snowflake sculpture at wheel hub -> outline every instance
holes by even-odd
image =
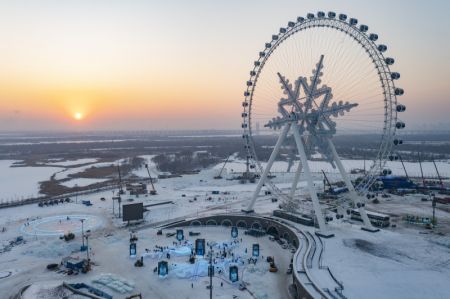
[[[391,149],[403,143],[396,135],[396,131],[405,127],[404,123],[397,118],[397,114],[405,111],[406,107],[397,103],[397,97],[403,95],[403,89],[396,87],[394,81],[400,79],[400,73],[390,71],[395,59],[382,55],[387,49],[387,45],[377,44],[378,34],[368,32],[368,25],[358,25],[358,20],[342,14],[318,12],[317,15],[309,13],[306,18],[299,17],[275,34],[254,63],[244,96],[242,119],[243,137],[247,151],[247,159],[252,161],[250,167],[261,175],[246,211],[251,213],[263,186],[271,190],[273,195],[282,200],[281,207],[291,212],[305,214],[313,212],[321,231],[326,232],[326,223],[332,219],[327,213],[335,213],[336,220],[348,216],[354,212],[358,214],[367,230],[374,230],[364,207],[366,199],[373,198],[373,187],[379,176],[392,173],[386,166],[386,161],[400,158]],[[324,168],[327,163],[331,164],[333,170],[345,188],[334,201],[326,200],[319,202],[315,182],[319,173],[325,175]],[[348,157],[350,151],[355,151],[352,163],[364,160],[364,169],[352,169],[352,179],[346,171],[334,143],[351,144],[351,148],[337,147]],[[302,191],[297,188],[302,173],[311,201],[299,195]],[[310,74],[314,65],[310,78],[297,76]],[[291,172],[291,168],[297,163],[296,171]],[[281,169],[281,165],[287,165],[287,171]],[[260,131],[260,124],[264,124],[264,129]],[[276,142],[272,137],[277,132]],[[371,148],[364,147],[372,142]],[[366,154],[369,161],[366,167]]]
[[[277,72],[283,90],[287,97],[280,99],[278,106],[278,110],[282,117],[274,118],[264,126],[275,130],[287,125],[291,125],[295,122],[295,129],[299,131],[300,135],[306,135],[310,144],[317,147],[318,151],[334,166],[332,153],[328,141],[336,132],[336,123],[332,121],[331,116],[337,117],[345,112],[358,105],[357,103],[351,104],[347,102],[333,102],[331,106],[328,106],[333,97],[331,88],[325,85],[319,88],[321,82],[320,78],[322,74],[324,56],[322,55],[310,80],[311,84],[309,86],[306,78],[300,76],[295,82],[294,88],[287,79]],[[323,98],[319,105],[316,103],[316,99]],[[301,96],[302,87],[304,91],[304,96]],[[304,103],[300,102],[304,99]]]

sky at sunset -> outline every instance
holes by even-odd
[[[279,28],[301,15],[320,10],[347,14],[370,26],[370,32],[376,32],[387,46],[389,55],[397,59],[393,69],[401,73],[399,84],[407,92],[400,100],[406,104],[408,110],[402,117],[410,129],[440,125],[450,127],[450,83],[450,1],[245,1],[91,1],[84,0],[70,1],[11,1],[0,1],[0,131],[23,130],[119,130],[202,129],[240,129],[241,104],[248,74],[259,52]]]

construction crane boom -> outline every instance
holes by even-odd
[[[424,179],[422,166],[420,153],[418,153],[419,164],[421,173],[422,183],[423,181],[423,185],[425,188],[426,182],[425,184],[425,179]]]
[[[332,186],[325,173],[323,170],[321,170],[328,185],[329,185],[330,191],[332,188]]]
[[[223,177],[221,176],[224,169],[227,163],[232,155],[229,155],[226,159],[218,175],[213,178],[216,179],[220,179]]]
[[[150,173],[149,169],[148,164],[145,164],[145,168],[147,169],[148,174],[152,188],[152,190],[150,190],[150,194],[152,195],[156,195],[157,194],[154,184],[153,185],[153,180]]]
[[[122,188],[122,181],[120,169],[120,165],[117,166],[119,177],[119,193],[120,195],[124,194],[124,192]]]
[[[405,174],[407,179],[409,180],[409,176],[408,174],[402,158],[399,154],[398,156],[399,158],[403,167]]]
[[[439,181],[442,188],[444,188],[444,186],[442,180],[442,179],[439,172],[436,164],[433,158],[432,161],[434,165],[436,172],[438,176]]]

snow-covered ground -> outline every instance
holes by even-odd
[[[9,200],[22,198],[39,195],[39,182],[48,180],[55,173],[55,180],[63,180],[69,178],[71,175],[83,172],[92,167],[102,167],[116,165],[124,160],[122,159],[111,162],[97,162],[99,159],[91,158],[85,158],[83,159],[64,161],[54,161],[41,166],[33,167],[9,167],[14,163],[18,163],[21,161],[5,160],[0,160],[0,188],[2,192],[0,195],[0,199]],[[222,174],[222,177],[231,178],[241,172],[245,171],[245,161],[232,157],[226,166]],[[321,161],[311,161],[310,166],[311,170],[318,175],[318,180],[322,179],[321,171],[329,172],[331,177],[338,172],[337,169],[333,169],[329,163]],[[277,176],[274,181],[280,182],[293,176],[293,172],[287,174],[283,174],[286,170],[288,166],[288,162],[276,161],[271,169]],[[101,182],[101,179],[73,179],[63,183],[63,186],[72,187],[76,184],[79,186],[86,186],[97,182]],[[144,155],[139,157],[146,159],[151,175],[156,178],[160,173],[152,159],[155,155]],[[437,168],[442,176],[450,176],[450,161],[436,161]],[[342,160],[347,170],[364,168],[364,160]],[[410,176],[420,176],[420,168],[419,163],[405,162],[405,167]],[[394,175],[404,175],[404,169],[400,162],[387,162],[387,168],[391,169]],[[433,162],[422,162],[423,172],[425,176],[436,176],[436,171]],[[143,167],[133,171],[134,175],[144,178],[148,178],[147,168]],[[220,163],[213,167],[214,175],[218,174],[224,163]],[[298,161],[291,167],[291,171],[295,171]],[[369,162],[366,160],[366,167],[369,168]]]
[[[448,281],[450,274],[450,240],[448,237],[446,245],[433,243],[433,239],[439,239],[439,236],[430,237],[426,235],[420,235],[419,232],[411,233],[384,230],[373,234],[362,231],[359,227],[346,224],[333,228],[337,237],[325,240],[325,249],[323,263],[331,267],[340,280],[344,282],[344,294],[349,298],[449,298],[450,288]]]
[[[56,173],[55,178],[56,180],[60,180],[68,178],[71,175],[83,172],[87,169],[94,167],[104,167],[113,165],[117,165],[118,160],[113,162],[103,162],[90,164],[82,166],[76,167],[67,168],[60,172]]]
[[[322,170],[327,173],[338,173],[338,169],[332,167],[330,163],[323,161],[309,161],[309,165],[312,172],[320,173]],[[233,159],[226,164],[224,171],[229,175],[238,172],[243,172],[246,168],[245,160]],[[349,160],[343,159],[342,161],[347,171],[354,169],[364,169],[364,162],[367,171],[371,165],[371,161],[357,160]],[[391,169],[394,175],[405,175],[403,167],[400,161],[388,161],[385,167]],[[410,176],[421,176],[419,163],[409,162],[404,162],[405,168]],[[443,176],[450,176],[450,161],[436,161],[436,165],[440,174]],[[422,162],[422,168],[425,176],[430,176],[437,177],[436,171],[433,162]],[[288,162],[282,161],[275,161],[271,170],[273,173],[282,172],[286,172],[288,166]],[[298,165],[298,161],[295,162],[290,171],[294,172]],[[214,167],[219,172],[224,163],[220,163]],[[262,163],[262,167],[266,167],[266,163]]]
[[[140,157],[144,159],[146,164],[147,164],[151,175],[154,178],[156,178],[160,173],[157,169],[156,165],[152,160],[155,155],[142,155],[138,157]],[[140,177],[144,178],[148,178],[148,174],[147,170],[144,166],[139,169],[133,171],[133,174]]]
[[[35,281],[53,281],[84,282],[102,289],[118,298],[126,296],[92,282],[103,274],[111,273],[134,283],[134,290],[128,294],[142,292],[144,298],[208,298],[207,278],[200,275],[195,281],[182,276],[192,270],[185,256],[172,257],[170,261],[172,269],[182,269],[163,280],[152,272],[159,258],[149,256],[145,257],[143,269],[134,267],[134,260],[128,257],[129,231],[117,217],[113,217],[112,191],[105,192],[81,196],[74,202],[44,207],[30,205],[0,210],[0,229],[4,227],[5,231],[0,233],[0,248],[22,234],[27,244],[14,245],[9,252],[0,253],[0,263],[3,271],[11,271],[11,276],[0,279],[0,298],[7,298],[20,287]],[[329,266],[338,279],[344,283],[344,295],[350,298],[448,298],[450,287],[447,281],[450,276],[450,244],[449,237],[422,233],[427,231],[423,228],[402,228],[399,220],[397,228],[384,230],[374,234],[362,231],[359,226],[346,223],[330,225],[336,236],[325,241],[323,264]],[[212,179],[217,173],[218,166],[193,175],[159,180],[156,185],[158,194],[154,196],[123,196],[124,204],[130,199],[147,204],[169,201],[174,203],[151,207],[144,215],[148,228],[138,231],[138,257],[145,253],[145,248],[152,250],[155,245],[172,246],[175,239],[156,235],[156,230],[153,226],[178,219],[220,213],[238,212],[248,204],[256,184],[241,184],[237,181]],[[262,255],[275,255],[280,271],[276,273],[267,273],[267,263],[259,261],[257,267],[244,271],[244,280],[249,282],[249,289],[259,298],[288,298],[287,287],[293,279],[285,273],[291,254],[288,250],[281,249],[277,243],[268,241],[267,237],[257,239],[245,238],[235,253],[243,255],[242,251],[256,241],[262,246]],[[49,271],[44,267],[50,263],[59,263],[62,257],[71,254],[82,259],[86,254],[78,251],[81,244],[78,221],[63,223],[67,216],[74,218],[78,215],[95,220],[95,225],[89,226],[91,236],[89,240],[94,267],[90,273],[70,276]],[[379,205],[369,205],[370,209],[400,215],[408,213],[431,213],[430,203],[420,201],[420,196],[383,198]],[[252,298],[249,293],[241,291],[218,276],[214,281],[216,298],[231,298],[235,294],[241,298]],[[229,228],[199,228],[185,228],[185,236],[190,230],[201,231],[201,237],[221,242],[229,240]],[[269,196],[262,196],[255,207],[258,213],[268,215],[278,207],[278,203],[272,203]],[[76,239],[66,243],[55,235],[67,230],[75,231]],[[448,225],[449,213],[439,208],[437,215],[441,226]],[[25,234],[26,230],[56,232],[53,236],[49,234]],[[90,200],[94,206],[84,206],[80,200]],[[304,183],[300,182],[300,194],[304,193]],[[282,176],[277,176],[281,186],[289,184],[282,182]],[[117,216],[117,201],[113,207]],[[307,231],[313,228],[298,226]],[[151,172],[155,166],[149,162]],[[224,280],[224,287],[219,285]],[[219,190],[219,194],[211,193]],[[175,250],[183,251],[181,247]]]

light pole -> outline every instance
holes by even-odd
[[[212,279],[214,275],[214,267],[212,263],[212,259],[213,255],[212,245],[210,245],[209,258],[209,263],[208,274],[210,278],[210,283],[209,287],[210,293],[210,299],[212,299],[212,291],[213,287],[212,283]]]
[[[434,226],[436,223],[435,212],[436,204],[436,200],[433,196],[432,203],[432,207],[433,209],[432,214],[433,212],[432,221],[432,225]]]
[[[83,219],[80,219],[82,227],[82,248],[84,248],[84,223],[85,219],[81,218]]]
[[[76,198],[76,202],[77,204],[78,190],[78,184],[75,184],[75,188]]]
[[[88,241],[89,235],[87,235],[85,236],[86,240],[86,244],[87,250],[86,249],[87,254],[87,258],[88,264],[90,264],[89,249]]]

